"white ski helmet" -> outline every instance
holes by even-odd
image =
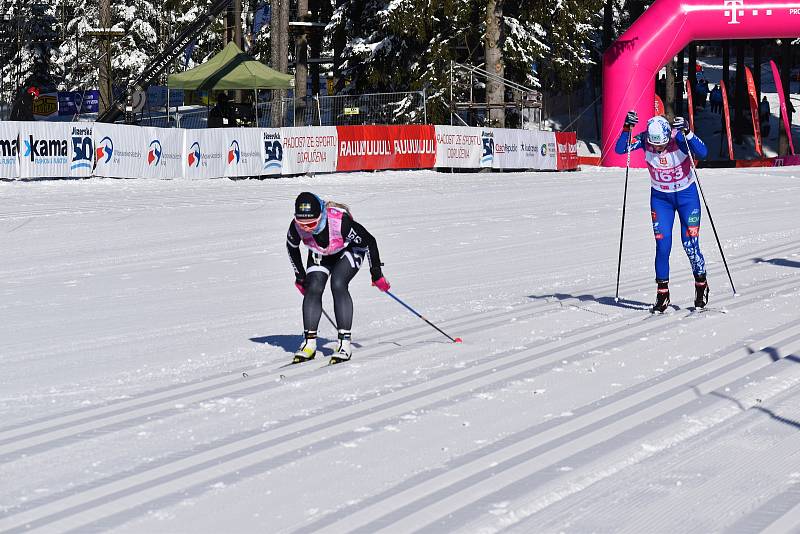
[[[647,127],[647,140],[651,145],[660,146],[664,146],[671,140],[671,127],[668,121],[662,116],[655,116],[648,120]]]

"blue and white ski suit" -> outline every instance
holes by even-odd
[[[673,137],[663,151],[658,152],[647,142],[645,133],[635,136],[629,147],[630,151],[641,149],[645,151],[645,158],[651,177],[651,194],[650,201],[652,222],[656,245],[655,267],[656,279],[660,281],[669,281],[669,257],[672,245],[672,231],[676,211],[680,220],[682,244],[690,261],[694,275],[705,275],[705,262],[699,246],[699,232],[701,216],[700,200],[695,182],[695,177],[687,149],[687,142],[693,154],[703,160],[707,155],[707,147],[692,131],[685,135],[679,130]],[[630,131],[623,131],[616,144],[615,151],[619,154],[626,154],[630,137]]]

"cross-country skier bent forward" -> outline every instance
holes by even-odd
[[[669,287],[669,259],[672,243],[672,230],[676,211],[680,220],[682,244],[690,261],[695,280],[695,308],[706,307],[709,294],[704,258],[700,250],[699,237],[701,206],[688,149],[701,160],[707,156],[707,149],[703,142],[691,131],[682,117],[676,117],[671,126],[663,116],[652,117],[647,124],[647,131],[636,135],[629,144],[632,127],[638,123],[638,116],[634,110],[627,114],[622,132],[614,149],[619,154],[640,149],[645,150],[645,158],[651,177],[651,193],[650,200],[652,221],[656,244],[655,266],[657,287],[656,302],[650,311],[663,313],[670,304]],[[673,129],[677,131],[673,137]]]
[[[316,354],[317,331],[322,311],[322,297],[327,280],[330,276],[339,343],[336,353],[331,359],[331,364],[349,360],[352,356],[351,335],[353,304],[348,287],[350,282],[358,272],[366,254],[369,258],[372,285],[385,292],[391,287],[382,274],[380,258],[376,240],[364,227],[353,219],[346,206],[321,199],[310,192],[303,192],[296,198],[294,218],[290,225],[287,236],[287,248],[290,260],[295,273],[295,285],[304,296],[303,311],[304,341],[294,356],[293,363],[299,363],[313,359]],[[301,242],[309,248],[307,268],[303,267],[300,249]]]

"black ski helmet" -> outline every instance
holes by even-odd
[[[312,193],[308,192],[302,192],[297,197],[295,201],[295,209],[294,216],[296,220],[301,221],[318,219],[322,215],[323,203],[321,199]]]

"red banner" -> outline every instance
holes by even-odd
[[[577,132],[556,132],[557,162],[557,170],[578,170]]]
[[[795,153],[789,120],[789,115],[787,109],[785,95],[782,82],[777,65],[772,59],[770,62],[775,86],[779,96],[781,115],[791,151],[791,155],[794,155]]]
[[[665,114],[665,108],[662,100],[659,95],[655,95],[654,110],[655,116],[664,116]]]
[[[720,81],[723,102],[724,116],[724,124],[726,129],[728,150],[730,160],[734,160],[734,152],[732,142],[732,138],[730,118],[729,102],[726,87],[724,81]]]
[[[338,148],[337,171],[392,169],[410,169],[433,168],[436,155],[435,130],[433,125],[385,126],[367,125],[369,126],[337,126],[338,138]]]
[[[689,122],[689,126],[692,131],[694,131],[694,118],[693,93],[690,79],[687,78],[686,82],[687,94],[687,99]]]
[[[745,72],[750,105],[751,115],[753,126],[755,144],[755,148],[758,154],[762,157],[764,156],[761,138],[759,115],[759,105],[758,98],[752,73],[749,67],[745,67]]]

